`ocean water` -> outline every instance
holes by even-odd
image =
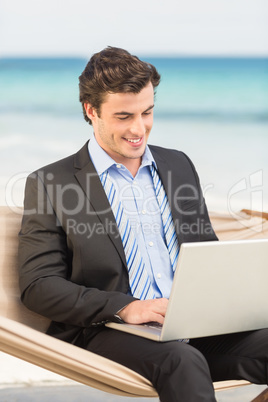
[[[208,206],[211,211],[234,212],[246,208],[268,211],[268,59],[218,58],[148,58],[144,55],[142,59],[152,62],[161,74],[161,82],[156,95],[155,120],[149,143],[182,150],[188,154],[196,166]],[[86,65],[85,59],[0,59],[0,154],[1,160],[0,183],[0,204],[22,205],[25,179],[28,174],[39,167],[75,152],[92,136],[92,129],[83,119],[78,90],[78,77]]]

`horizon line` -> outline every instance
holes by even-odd
[[[268,59],[268,54],[236,54],[238,55],[232,54],[208,54],[210,53],[204,54],[196,54],[190,53],[192,54],[180,53],[168,53],[170,54],[162,53],[155,54],[137,53],[136,51],[136,55],[141,58],[141,57],[165,59],[170,59],[183,58],[187,59],[194,58],[199,59],[204,58],[204,59],[208,58],[221,59]],[[24,55],[20,54],[4,55],[0,55],[0,60],[11,59],[74,59],[87,60],[90,58],[85,55],[80,55],[76,54],[72,55],[68,54],[64,55],[64,54],[60,55],[50,54],[26,54]]]

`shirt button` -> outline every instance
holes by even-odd
[[[121,168],[121,164],[117,164],[116,166],[117,168]]]
[[[148,243],[150,247],[151,247],[155,244],[151,241]]]
[[[144,216],[146,214],[146,210],[143,210],[141,211]]]
[[[161,279],[161,273],[158,273],[157,276],[158,279]]]

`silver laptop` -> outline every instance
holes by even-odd
[[[127,332],[161,342],[166,341],[217,335],[264,328],[268,328],[268,300],[267,295],[268,273],[268,238],[258,240],[220,241],[213,242],[185,243],[181,245],[179,257],[165,319],[162,328],[156,328],[150,324],[136,325],[107,322],[108,327]]]

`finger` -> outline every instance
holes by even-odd
[[[162,315],[163,316],[165,316],[168,304],[168,300],[166,299],[158,299],[158,302],[153,304],[152,310],[156,313],[158,313]]]

